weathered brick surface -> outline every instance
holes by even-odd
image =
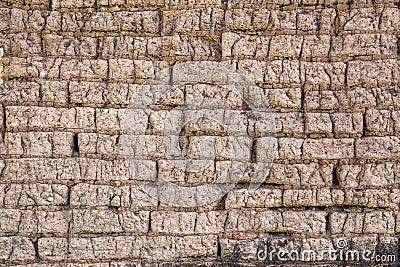
[[[283,265],[282,261],[271,262],[258,260],[257,253],[265,244],[277,249],[321,250],[336,248],[338,239],[346,238],[350,249],[370,249],[377,254],[398,254],[400,227],[400,90],[400,9],[398,0],[227,0],[7,0],[0,3],[0,266],[67,267],[190,266],[226,266]],[[165,68],[184,62],[218,61],[228,68],[238,71],[260,88],[254,88],[256,106],[269,106],[275,127],[259,124],[248,103],[227,87],[202,81],[174,88],[146,110],[129,106],[146,80]],[[169,205],[146,193],[143,186],[162,180],[183,187],[199,187],[216,182],[220,185],[238,184],[217,202],[199,207],[177,207]],[[144,103],[155,101],[162,86],[152,84],[153,93],[139,96]],[[167,85],[181,82],[186,76],[174,69]],[[291,261],[290,266],[309,266],[315,262]],[[249,190],[258,180],[257,174],[263,174],[262,184],[255,190]],[[322,261],[321,266],[353,265],[346,262],[334,263]],[[136,130],[124,134],[126,123],[134,123]],[[208,165],[199,172],[189,171],[201,165],[203,159]],[[135,160],[125,161],[126,152],[133,153]],[[216,69],[213,78],[227,78]],[[223,122],[206,118],[204,111]],[[191,109],[185,113],[179,108],[185,105]],[[191,117],[182,130],[179,124]],[[165,154],[166,149],[174,154],[173,159]],[[166,146],[166,140],[175,142],[173,146]],[[262,132],[274,132],[274,138]],[[267,164],[258,169],[257,163]]]
[[[352,233],[365,234],[389,234],[394,233],[395,229],[395,218],[393,212],[389,211],[376,210],[376,211],[367,212],[363,213],[355,212],[336,212],[330,215],[330,227],[333,234],[348,234]]]
[[[137,236],[124,236],[85,238],[73,238],[70,240],[63,238],[43,238],[39,239],[38,248],[40,258],[44,260],[57,261],[69,259],[70,260],[91,260],[98,259],[102,260],[123,259],[136,259],[141,258],[148,259],[167,260],[184,256],[189,257],[208,257],[217,252],[217,236],[213,235],[207,236],[187,236],[183,237],[167,236]],[[159,243],[168,244],[168,246],[160,249]]]
[[[275,232],[300,233],[309,232],[310,235],[317,235],[325,232],[326,217],[325,219],[326,212],[300,211],[287,211],[283,212],[272,210],[263,211],[259,212],[255,211],[249,211],[233,211],[228,214],[226,225],[226,231],[231,232],[244,232],[252,230],[256,232]]]
[[[337,176],[339,184],[344,187],[362,188],[366,187],[371,188],[371,187],[376,188],[382,187],[383,188],[396,188],[399,180],[398,171],[399,171],[399,167],[398,163],[390,162],[383,163],[374,163],[362,165],[342,165],[337,168]]]
[[[289,207],[318,206],[346,206],[380,208],[390,208],[397,209],[400,201],[398,189],[389,190],[377,189],[367,189],[363,191],[340,189],[321,188],[319,189],[267,189],[257,190],[252,193],[244,190],[233,191],[229,193],[226,202],[226,208],[267,208],[280,207],[284,206]]]
[[[71,207],[104,207],[127,208],[125,209],[134,208],[141,208],[145,209],[157,206],[157,200],[149,196],[144,192],[142,191],[140,187],[136,185],[130,186],[118,186],[120,187],[105,185],[94,185],[83,183],[75,185],[71,190],[70,203]]]

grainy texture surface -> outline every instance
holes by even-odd
[[[378,254],[398,254],[400,227],[399,203],[400,199],[400,2],[396,0],[237,0],[175,0],[1,0],[0,8],[0,266],[31,266],[106,267],[191,265],[218,266],[236,265],[249,266],[272,263],[256,257],[265,244],[277,248],[298,250],[336,248],[338,238],[346,238],[349,248],[362,250],[367,248]],[[187,127],[187,156],[197,158],[199,145],[197,132],[214,142],[218,159],[214,167],[199,175],[185,176],[159,156],[157,135],[163,130],[157,124],[167,110],[154,111],[147,122],[146,142],[155,145],[149,158],[139,162],[137,172],[132,174],[121,156],[120,139],[125,109],[142,83],[156,72],[177,63],[203,60],[217,61],[246,75],[260,87],[273,112],[278,142],[274,163],[264,184],[254,192],[247,190],[248,177],[240,177],[237,187],[216,203],[197,208],[173,208],[149,197],[131,177],[139,174],[150,180],[157,175],[176,183],[203,184],[211,181],[224,165],[225,138],[222,131],[208,122],[196,123]],[[176,92],[169,100],[176,104],[206,95],[229,102],[233,109],[242,109],[236,98],[205,85],[193,85]],[[322,261],[313,264],[323,266],[351,265],[355,262]],[[255,151],[258,160],[264,157],[256,153],[264,141],[258,138]],[[307,262],[294,260],[288,265],[309,266]]]

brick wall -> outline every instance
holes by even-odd
[[[4,0],[0,2],[0,241],[0,266],[151,266],[207,264],[224,266],[235,263],[244,266],[267,263],[256,256],[265,243],[275,247],[319,250],[337,247],[337,240],[345,237],[351,249],[369,249],[379,254],[398,254],[400,185],[400,2],[396,0],[229,0],[225,3],[218,0],[183,1],[165,0]],[[140,86],[155,73],[175,64],[193,61],[216,61],[247,76],[260,87],[275,120],[277,145],[274,162],[264,183],[254,193],[248,190],[249,177],[240,177],[237,186],[219,201],[200,207],[171,207],[149,196],[135,181],[135,176],[153,166],[143,162],[137,174],[132,174],[121,153],[120,139],[123,130],[124,112]],[[205,184],[223,167],[223,160],[217,162],[212,170],[190,177],[176,171],[164,160],[154,155],[158,175],[176,183]],[[224,144],[223,133],[208,124],[194,125],[192,131],[202,131]],[[204,95],[207,88],[192,86],[171,97],[175,101],[190,99],[190,94]],[[163,113],[159,112],[149,119],[151,132],[148,142],[156,144],[160,131],[154,123]],[[188,136],[188,155],[195,153],[197,136]],[[223,93],[212,95],[237,105],[236,98]],[[292,261],[293,265],[302,265],[303,261]],[[327,266],[336,266],[337,262],[326,262]]]

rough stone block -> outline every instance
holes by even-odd
[[[64,185],[37,184],[36,184],[11,184],[8,188],[7,192],[3,196],[2,200],[3,205],[8,208],[26,207],[41,206],[62,206],[67,204],[68,191],[68,187]]]
[[[320,235],[326,232],[326,222],[327,218],[326,217],[327,213],[322,211],[301,211],[303,212],[295,211],[289,211],[291,210],[282,212],[283,223],[282,227],[283,231],[291,232],[300,233],[312,235]]]
[[[302,149],[304,141],[303,139],[285,138],[279,138],[278,141],[278,149],[279,159],[301,159],[302,155]]]
[[[337,159],[354,158],[354,139],[342,139],[305,139],[303,146],[303,153],[302,157],[305,159]]]
[[[157,236],[145,237],[123,236],[107,237],[85,238],[71,238],[69,241],[65,238],[40,238],[38,244],[40,258],[44,260],[51,260],[59,261],[67,259],[74,260],[91,260],[98,259],[102,260],[119,259],[127,259],[138,258],[164,260],[173,258],[198,257],[209,257],[217,254],[217,236],[206,236],[187,236],[183,237],[175,236]],[[159,244],[165,244],[166,246],[160,249]],[[67,248],[67,247],[69,247],[69,254]]]
[[[250,210],[234,210],[229,212],[228,211],[227,223],[226,221],[225,231],[231,232],[252,231],[262,232],[273,232],[277,231],[282,230],[282,226],[283,220],[281,212],[273,210],[269,210],[261,212],[258,212]]]
[[[366,61],[353,61],[349,62],[347,76],[347,86],[364,86],[369,88],[374,87],[378,87],[394,85],[398,85],[400,78],[398,61],[395,59],[387,59],[389,60]]]
[[[40,107],[29,107],[11,106],[6,108],[6,126],[8,131],[25,131],[29,130],[38,131],[50,131],[61,130],[78,131],[76,130],[89,131],[94,130],[95,126],[94,117],[94,109],[90,108],[70,108],[72,109],[64,108]]]
[[[28,238],[16,236],[10,237],[0,237],[0,259],[15,263],[20,262],[33,262],[35,259],[35,251],[33,243]]]
[[[222,44],[222,58],[226,59],[237,58],[257,58],[262,59],[267,57],[269,49],[270,37],[259,36],[247,35],[241,35],[231,32],[227,32],[222,34],[221,40]],[[278,52],[276,50],[275,54]]]
[[[276,207],[280,207],[282,204],[282,189],[258,189],[254,192],[250,192],[244,189],[239,189],[241,190],[230,191],[227,195],[225,202],[225,208],[228,209],[253,208],[259,207],[261,208]]]
[[[393,212],[389,211],[384,211],[379,210],[363,213],[338,212],[334,212],[331,216],[329,221],[332,234],[385,234],[394,233],[395,229],[395,218]]]
[[[37,211],[36,215],[38,219],[38,233],[45,234],[52,234],[65,235],[69,233],[69,225],[71,221],[72,217],[70,211],[59,211],[51,212],[41,211]]]
[[[274,114],[275,121],[276,133],[291,134],[303,134],[304,132],[304,118],[303,113],[294,113],[290,112],[292,113],[278,113]]]
[[[278,86],[283,87],[291,85],[291,86],[300,84],[300,65],[298,61],[290,60],[277,60],[271,61],[267,63],[253,60],[241,60],[238,64],[238,70],[242,73],[250,78],[255,82],[265,82],[265,83]]]
[[[308,188],[311,187],[328,187],[332,185],[333,164],[322,164],[320,165],[315,163],[307,164],[289,164],[291,165],[274,163],[271,167],[270,174],[266,181],[268,182],[296,187]]]
[[[332,133],[332,123],[331,119],[330,114],[326,113],[306,113],[305,116],[305,133],[311,134],[309,133],[324,134],[328,134]]]
[[[355,144],[356,148],[356,157],[360,159],[397,159],[400,155],[400,141],[398,137],[394,136],[386,136],[384,137],[366,137],[362,139],[357,140]]]
[[[40,86],[34,82],[24,82],[13,80],[5,80],[2,86],[2,94],[0,94],[0,101],[5,104],[12,104],[31,105],[39,103],[39,90]]]
[[[365,31],[377,31],[379,28],[379,20],[382,11],[371,7],[370,8],[366,8],[354,9],[350,10],[347,14],[347,12],[342,13],[338,18],[340,25],[342,30],[347,31],[352,31],[356,32]]]
[[[333,113],[331,116],[333,127],[333,132],[336,134],[341,134],[352,135],[361,136],[363,132],[363,114],[361,113]]]
[[[399,168],[398,164],[390,162],[385,163],[358,165],[342,165],[337,168],[337,173],[339,182],[342,187],[370,187],[375,188],[396,187],[399,181],[397,174]]]
[[[141,209],[155,207],[157,206],[157,200],[151,197],[138,186],[137,185],[116,187],[103,185],[94,185],[82,183],[71,188],[70,205],[73,207],[107,207],[111,206],[116,207]]]
[[[302,104],[301,99],[301,94],[302,96],[301,89],[299,88],[292,88],[288,89],[269,89],[265,90],[265,99],[267,99],[270,108],[276,109],[278,110],[283,109],[300,109]]]
[[[19,33],[15,34],[11,34],[9,35],[10,41],[10,49],[12,54],[27,55],[37,54],[41,54],[42,52],[41,37],[36,33]]]
[[[321,62],[302,62],[300,67],[302,84],[303,83],[310,87],[318,87],[322,89],[341,87],[345,87],[346,68],[346,64],[342,62],[327,63]]]
[[[72,216],[73,222],[71,230],[74,234],[93,233],[120,233],[124,232],[137,233],[148,233],[149,212],[145,211],[141,211],[137,213],[129,211],[125,211],[118,213],[109,209],[107,210],[72,210]]]
[[[101,59],[97,60],[91,60],[87,59],[77,60],[74,59],[70,60],[64,60],[61,65],[59,71],[60,78],[67,80],[72,79],[94,79],[121,78],[115,74],[115,67],[114,62],[110,61],[110,62]],[[108,68],[110,68],[110,77],[108,77],[108,72],[109,74]],[[124,74],[119,73],[120,77]],[[125,79],[128,77],[122,77]]]
[[[25,132],[21,133],[6,133],[5,138],[5,145],[7,154],[12,155],[27,155],[39,157],[53,157],[71,156],[73,151],[73,133],[63,132],[54,132],[50,133],[44,132],[37,133],[33,132]]]
[[[53,56],[63,56],[86,57],[91,58],[96,57],[98,53],[97,49],[98,41],[96,38],[83,36],[78,38],[74,37],[67,37],[59,35],[53,34],[45,34],[43,37],[43,49],[46,54]]]
[[[303,42],[303,37],[301,36],[283,35],[279,35],[271,38],[269,50],[269,56],[273,57],[294,58],[299,58]]]
[[[224,13],[222,9],[209,7],[211,8],[200,8],[184,10],[170,10],[162,12],[163,20],[163,34],[171,34],[192,32],[201,31],[213,32],[218,31],[223,29],[222,20],[223,22]]]
[[[176,212],[172,212],[164,211],[166,212],[158,211],[156,212],[152,212],[151,217],[152,227],[152,231],[159,234],[184,234],[186,235],[195,233],[195,230],[197,213],[193,212],[182,212],[178,213]]]
[[[332,40],[332,47],[331,56],[334,57],[344,58],[348,57],[361,56],[389,57],[395,57],[397,54],[397,38],[392,35],[366,34],[355,34],[353,35],[335,36]]]
[[[400,116],[400,111],[383,110],[379,110],[371,109],[366,111],[366,116],[365,114],[366,122],[366,131],[371,135],[383,136],[388,135],[394,135],[400,131],[400,124],[399,120]]]

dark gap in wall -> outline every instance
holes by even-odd
[[[339,186],[339,182],[337,174],[337,168],[336,165],[333,169],[332,176],[332,185],[335,186]]]
[[[219,259],[222,255],[222,251],[220,241],[218,237],[217,239],[217,257],[219,257]]]
[[[39,105],[42,105],[43,97],[43,90],[42,85],[40,85],[38,91],[38,101]]]
[[[66,102],[66,103],[69,107],[71,104],[71,95],[70,86],[70,82],[67,83],[66,94],[66,99],[67,97]]]
[[[366,208],[365,206],[358,204],[351,205],[347,204],[342,204],[344,205],[337,205],[336,207],[343,209],[357,209],[361,207],[362,208]]]
[[[3,143],[5,139],[6,127],[6,107],[4,106],[2,106],[2,111],[3,115],[2,113],[3,117],[1,131],[2,131],[1,135],[2,134],[1,138],[2,136],[2,141]]]
[[[35,257],[35,262],[39,262],[40,260],[39,254],[38,243],[38,239],[36,236],[36,239],[32,241],[33,247],[34,247]]]
[[[397,55],[400,56],[400,36],[398,36],[397,39]],[[400,3],[399,1],[398,5],[399,3],[398,7],[399,6],[400,9]]]
[[[79,134],[75,133],[73,139],[73,152],[74,152],[78,154],[79,154],[79,150],[78,135]]]
[[[225,194],[220,200],[217,205],[217,209],[220,210],[226,210],[226,201],[228,194]]]
[[[70,186],[68,186],[67,194],[67,198],[66,207],[70,207],[71,200],[71,196],[72,188],[75,184],[74,184]]]
[[[303,114],[303,118],[304,117],[305,109],[304,100],[305,102],[305,97],[307,92],[305,91],[307,91],[305,87],[305,83],[303,83],[302,85],[301,83],[300,99],[301,97],[300,101],[301,99],[300,106],[300,110]]]
[[[255,163],[257,158],[255,157],[257,157],[256,153],[257,147],[256,148],[257,142],[258,141],[254,138],[252,141],[252,143],[250,151],[250,162]]]
[[[329,212],[326,216],[325,222],[326,232],[328,234],[330,234],[330,214]]]
[[[270,186],[278,186],[276,187],[281,186],[284,185],[282,183],[278,183],[274,182],[265,181],[264,184]]]
[[[328,208],[327,207],[323,206],[312,206],[310,207],[314,210],[319,210],[324,211]],[[306,205],[305,207],[307,207]]]
[[[367,125],[366,123],[367,121],[366,116],[367,118],[366,113],[366,111],[364,111],[363,114],[363,135],[364,137],[367,136]]]
[[[152,222],[151,224],[152,220],[152,217],[151,219],[152,215],[152,213],[150,210],[149,217],[148,228],[148,232],[149,234],[152,230]]]

